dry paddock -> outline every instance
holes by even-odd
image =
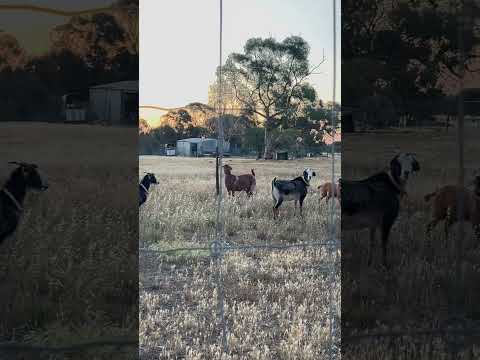
[[[335,294],[336,340],[339,345],[339,273],[332,279],[327,276],[327,254],[324,248],[306,248],[274,251],[260,250],[245,252],[230,252],[225,256],[222,268],[229,353],[222,357],[217,316],[217,295],[213,275],[215,268],[210,259],[208,251],[186,252],[163,256],[145,252],[140,254],[140,340],[143,359],[320,359],[329,351],[328,330],[329,290]],[[215,233],[215,160],[208,158],[199,159],[155,157],[140,157],[140,176],[145,171],[155,172],[160,184],[154,188],[140,213],[140,247],[159,250],[183,247],[208,246]],[[249,200],[243,192],[233,199],[225,198],[224,204],[226,240],[233,244],[282,244],[287,245],[324,240],[327,235],[328,208],[325,203],[319,204],[319,194],[314,191],[306,198],[304,205],[305,219],[293,215],[293,203],[284,203],[281,208],[281,220],[273,221],[272,214],[271,181],[273,177],[292,178],[301,174],[304,168],[311,167],[318,173],[312,182],[312,190],[322,182],[330,180],[330,158],[292,161],[259,161],[244,159],[229,158],[224,160],[233,167],[233,174],[249,173],[254,167],[257,179],[257,193]],[[339,230],[339,207],[336,205],[337,235]],[[336,178],[342,165],[338,159]],[[337,256],[337,270],[341,259]]]
[[[137,148],[137,129],[40,123],[0,123],[0,179],[2,186],[14,167],[6,163],[13,160],[36,163],[51,187],[43,193],[29,193],[25,200],[25,212],[16,233],[0,245],[0,338],[32,344],[62,346],[98,339],[130,336],[137,328],[137,231],[138,198],[136,173],[138,156],[135,152]],[[130,357],[111,353],[111,349],[95,349],[88,353],[56,354],[61,359],[126,359]],[[22,358],[18,353],[11,358]]]

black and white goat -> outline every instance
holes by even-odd
[[[158,182],[154,174],[152,173],[146,173],[146,174],[141,181],[139,185],[139,206],[141,206],[147,199],[149,193],[149,189],[151,184],[158,184]]]
[[[300,214],[303,215],[302,209],[304,200],[307,195],[311,179],[317,174],[309,168],[308,168],[303,171],[303,176],[300,176],[292,180],[279,180],[275,177],[272,181],[271,185],[272,187],[272,196],[274,201],[273,212],[274,219],[278,217],[279,208],[284,201],[295,201],[295,211],[296,213],[297,203],[300,203]]]
[[[0,191],[0,244],[16,230],[23,210],[23,205],[26,194],[28,190],[33,190],[42,191],[46,190],[48,186],[44,179],[40,176],[37,165],[33,164],[14,162],[10,162],[10,164],[19,165],[10,175],[4,186]]]
[[[342,231],[356,231],[369,228],[370,232],[370,246],[368,258],[368,264],[370,267],[372,260],[372,253],[374,248],[376,231],[380,227],[382,240],[383,262],[384,266],[388,268],[387,259],[387,246],[391,229],[398,216],[400,207],[400,198],[406,194],[405,188],[410,174],[420,171],[420,166],[414,154],[408,153],[400,153],[391,160],[389,171],[380,172],[363,180],[358,181],[340,180],[341,204],[342,217],[341,215]]]

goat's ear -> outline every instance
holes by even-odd
[[[420,166],[418,161],[414,160],[413,165],[412,167],[413,171],[418,172],[420,170]]]
[[[399,165],[398,160],[398,155],[396,155],[390,162],[390,168],[394,168],[392,167]]]
[[[401,168],[401,166],[398,160],[398,155],[396,155],[390,162],[390,169],[394,176],[400,176]]]

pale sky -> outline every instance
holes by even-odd
[[[172,0],[168,1],[148,0],[140,0],[140,105],[155,105],[169,108],[180,107],[192,102],[208,102],[208,86],[215,80],[215,70],[219,63],[219,0]],[[223,61],[231,52],[242,52],[245,42],[252,37],[264,37],[272,36],[279,41],[290,35],[301,35],[311,46],[310,61],[311,65],[321,62],[323,50],[327,59],[318,70],[323,74],[312,75],[309,81],[314,85],[320,98],[325,101],[332,101],[333,71],[333,0],[223,0]],[[336,101],[340,102],[340,53],[341,36],[340,17],[341,2],[337,0],[337,82]],[[140,114],[144,119],[158,118],[161,112],[141,109]]]
[[[15,36],[23,47],[31,54],[41,54],[47,51],[50,46],[50,30],[54,27],[65,23],[69,21],[68,17],[28,11],[21,11],[5,10],[0,12],[0,29]],[[63,10],[81,10],[107,6],[111,4],[114,0],[88,0],[76,1],[54,0],[0,0],[0,3],[12,5],[20,4],[59,8]]]

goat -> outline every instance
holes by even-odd
[[[429,202],[431,198],[434,198],[432,206],[432,219],[427,225],[426,233],[427,239],[430,238],[431,232],[440,221],[444,221],[444,229],[446,241],[448,240],[450,227],[458,221],[458,201],[460,196],[463,204],[463,219],[472,223],[472,226],[475,232],[476,237],[480,240],[480,175],[477,175],[473,181],[474,187],[473,191],[455,186],[449,185],[442,187],[431,193],[424,196],[425,202]]]
[[[320,191],[320,201],[322,201],[325,197],[327,202],[333,197],[337,199],[339,202],[340,193],[340,189],[339,184],[334,184],[333,186],[331,182],[327,182],[317,187]]]
[[[342,231],[356,231],[368,228],[370,232],[370,246],[368,258],[368,266],[371,265],[376,232],[379,227],[381,230],[383,261],[384,266],[388,269],[387,256],[387,246],[391,229],[398,216],[400,207],[400,198],[406,194],[405,187],[410,174],[420,171],[420,166],[414,154],[408,153],[402,153],[395,156],[390,163],[390,170],[381,172],[374,175],[363,180],[357,181],[340,180],[340,187],[341,195],[340,199],[342,215],[341,219],[342,227]]]
[[[234,196],[235,191],[245,191],[249,197],[253,195],[256,187],[256,176],[254,170],[255,169],[251,169],[251,174],[247,174],[241,175],[236,176],[231,173],[232,169],[230,165],[227,164],[223,166],[224,170],[225,178],[225,184],[227,191],[229,195]]]
[[[152,173],[148,173],[148,172],[144,174],[146,174],[143,178],[139,185],[139,206],[146,202],[149,193],[149,189],[151,184],[158,184],[158,182],[154,174]]]
[[[279,180],[275,177],[272,181],[271,185],[272,187],[272,197],[274,201],[273,212],[274,219],[278,218],[279,208],[284,201],[295,201],[295,214],[298,202],[300,205],[300,213],[303,217],[303,204],[304,200],[307,195],[310,184],[311,178],[317,174],[309,168],[308,168],[303,171],[303,175],[292,180]]]
[[[10,175],[0,193],[0,244],[16,230],[23,210],[23,204],[26,194],[29,189],[41,191],[48,189],[48,185],[40,175],[37,169],[37,165],[20,162],[8,162],[18,166]]]

